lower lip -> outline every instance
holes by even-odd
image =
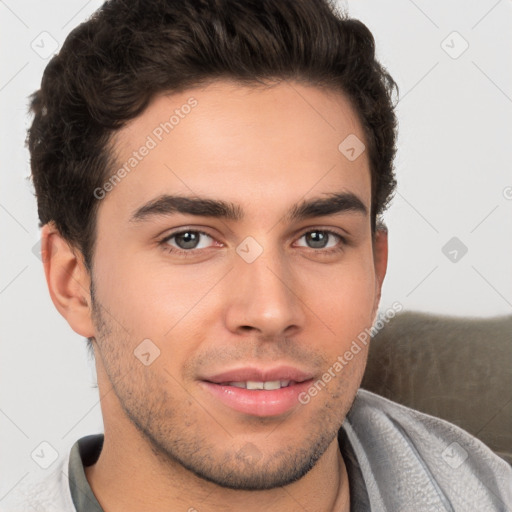
[[[300,403],[298,398],[301,393],[308,389],[313,379],[310,379],[306,381],[275,390],[249,390],[232,386],[216,384],[210,382],[202,381],[201,383],[206,390],[217,398],[224,404],[237,411],[243,413],[261,417],[278,416],[291,410]]]

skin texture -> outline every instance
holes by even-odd
[[[145,112],[117,133],[113,142],[120,167],[160,124],[192,97],[198,104],[100,201],[92,276],[86,270],[79,252],[68,245],[50,223],[42,229],[46,273],[52,301],[78,334],[95,338],[95,357],[106,441],[98,462],[85,470],[92,489],[106,512],[157,510],[295,510],[305,508],[316,511],[349,510],[349,496],[346,470],[335,438],[360,384],[368,354],[363,349],[306,405],[298,404],[284,414],[264,418],[235,411],[212,396],[201,384],[201,377],[241,366],[272,368],[284,363],[314,374],[316,381],[349,347],[351,343],[375,318],[387,264],[387,234],[380,230],[372,241],[370,216],[355,211],[289,222],[284,215],[295,204],[336,192],[353,192],[370,211],[371,193],[367,152],[351,162],[337,148],[350,133],[364,141],[364,134],[354,110],[342,94],[292,82],[282,82],[271,87],[248,87],[225,81],[154,99]],[[225,200],[238,204],[245,214],[239,221],[177,213],[154,216],[135,222],[129,219],[137,209],[164,193]],[[204,231],[199,247],[184,254],[168,251],[180,249],[177,238],[162,239],[185,228]],[[235,250],[250,235],[264,250],[256,260],[248,264]],[[146,367],[133,352],[147,338],[160,350],[159,356]],[[311,244],[311,230],[332,229],[347,241],[331,236],[325,249]],[[92,277],[95,295],[89,294]]]

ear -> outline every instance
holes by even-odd
[[[43,226],[41,236],[41,252],[47,284],[52,301],[59,312],[67,321],[73,330],[84,337],[94,337],[90,291],[90,276],[80,252],[69,244],[61,235],[53,223]]]
[[[383,282],[387,271],[388,253],[388,229],[383,225],[377,226],[373,240],[373,253],[375,272],[375,300],[372,314],[372,318],[374,321],[380,301]]]

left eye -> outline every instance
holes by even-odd
[[[307,247],[315,249],[323,249],[328,248],[335,247],[340,240],[342,240],[342,237],[336,233],[326,230],[313,230],[308,232],[301,236],[299,240],[305,239],[305,244],[298,244],[298,245]]]
[[[181,250],[200,249],[208,247],[208,243],[212,241],[212,237],[205,233],[200,231],[191,230],[187,230],[182,232],[176,233],[167,238],[164,243],[166,243]],[[204,239],[201,242],[201,237]],[[174,240],[174,243],[170,242]]]

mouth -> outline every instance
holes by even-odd
[[[220,385],[237,387],[237,388],[253,390],[275,390],[287,387],[297,384],[295,381],[287,380],[276,380],[272,381],[237,381],[222,383]]]
[[[281,366],[270,369],[240,368],[207,377],[200,380],[200,385],[215,401],[232,410],[249,415],[261,417],[268,417],[279,416],[290,411],[301,404],[298,399],[300,394],[308,388],[313,380],[313,374],[288,366]]]

